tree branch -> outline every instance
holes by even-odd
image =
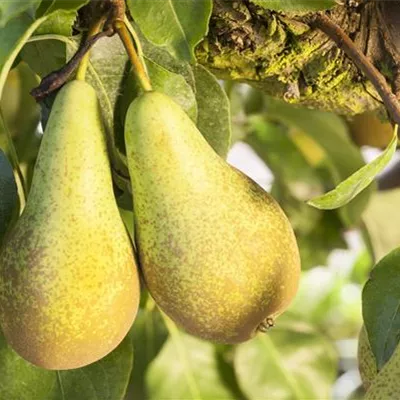
[[[346,33],[336,24],[323,14],[317,14],[310,19],[310,25],[321,30],[331,39],[336,43],[339,48],[343,50],[346,54],[365,75],[372,83],[381,97],[386,107],[394,122],[400,125],[400,103],[396,96],[387,82],[385,78],[372,63],[355,45]]]

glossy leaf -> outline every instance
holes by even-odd
[[[399,343],[400,321],[400,248],[397,248],[386,256],[375,266],[370,275],[370,278],[364,287],[362,299],[363,301],[363,315],[364,321],[371,347],[377,362],[378,369],[381,369],[391,356]]]
[[[236,350],[235,367],[239,383],[244,393],[251,399],[266,399],[295,400],[314,399],[318,400],[330,398],[331,386],[336,376],[336,367],[337,357],[332,344],[327,341],[325,337],[313,329],[311,325],[300,321],[291,320],[287,317],[282,317],[277,320],[277,325],[266,334],[259,334],[253,339],[238,346]]]
[[[169,320],[168,325],[170,333],[170,337],[157,357],[151,364],[147,374],[148,399],[151,400],[174,400],[178,399],[193,400],[232,400],[232,394],[222,381],[219,376],[216,354],[214,345],[208,342],[197,339],[180,331]]]
[[[397,144],[397,133],[396,131],[390,143],[383,153],[374,160],[357,171],[341,183],[333,190],[319,197],[312,199],[307,203],[319,209],[334,209],[342,207],[348,203],[367,187],[391,160],[396,150]]]
[[[17,188],[12,168],[5,155],[3,151],[0,148],[0,244],[11,220],[14,210],[17,204],[18,199],[18,195]],[[0,125],[1,126],[1,120]]]
[[[306,12],[311,11],[324,10],[332,7],[336,4],[334,0],[250,0],[251,2],[264,8],[274,10],[288,12]]]
[[[212,0],[167,0],[163,1],[143,0],[128,0],[128,5],[131,13],[136,23],[147,38],[156,45],[165,46],[171,54],[178,58],[189,61],[194,59],[194,48],[201,40],[207,32],[212,9]]]
[[[221,157],[226,158],[231,142],[231,123],[230,106],[229,101],[225,92],[214,75],[210,73],[207,69],[200,65],[193,68],[196,87],[196,97],[198,108],[198,118],[197,125],[199,129],[208,142]]]

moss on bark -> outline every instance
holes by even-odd
[[[373,87],[335,44],[321,32],[313,30],[308,26],[304,15],[286,15],[257,7],[247,0],[236,1],[224,0],[214,0],[214,9],[207,38],[196,48],[198,61],[208,67],[221,79],[234,80],[248,83],[275,97],[283,98],[287,101],[321,109],[330,110],[343,114],[351,115],[382,107],[379,97]],[[388,55],[376,26],[374,2],[369,2],[356,7],[338,6],[327,12],[355,42],[357,46],[369,55],[377,67],[391,79],[393,70],[393,63]]]

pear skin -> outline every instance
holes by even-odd
[[[259,330],[264,330],[289,304],[297,291],[300,272],[300,262],[297,244],[290,223],[274,199],[249,178],[230,166],[216,154],[184,111],[169,96],[156,92],[147,92],[136,99],[128,110],[125,129],[128,162],[133,191],[136,240],[140,262],[146,284],[152,296],[164,312],[188,332],[201,338],[221,343],[238,343],[249,339]]]
[[[400,398],[400,346],[398,345],[395,351],[387,363],[383,367],[379,372],[374,379],[370,384],[369,388],[365,397],[365,400],[394,400]]]
[[[16,352],[30,362],[42,368],[62,370],[81,367],[100,359],[113,350],[123,339],[132,325],[137,311],[139,299],[139,280],[132,247],[115,202],[105,137],[98,100],[94,89],[87,83],[80,81],[71,81],[57,95],[43,139],[35,168],[32,186],[25,210],[3,246],[0,256],[0,322],[7,340]]]
[[[362,380],[364,388],[368,389],[371,385],[378,373],[376,361],[374,355],[372,351],[365,326],[363,326],[361,330],[359,335],[358,352],[358,356],[359,370]]]

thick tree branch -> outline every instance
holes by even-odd
[[[396,96],[387,82],[385,78],[375,66],[371,62],[355,45],[346,33],[336,24],[325,15],[323,14],[317,14],[310,19],[310,25],[321,30],[331,39],[335,42],[338,47],[344,51],[347,55],[372,83],[381,97],[388,111],[394,122],[400,125],[400,103]],[[398,71],[396,77],[398,80]]]
[[[196,48],[197,60],[210,69],[221,79],[246,82],[270,95],[287,100],[291,102],[348,115],[352,115],[383,108],[380,99],[381,94],[359,69],[333,41],[328,38],[324,32],[311,26],[309,15],[285,14],[264,9],[247,0],[214,0],[214,9],[207,38]],[[400,41],[400,26],[397,22],[400,15],[400,2],[371,1],[358,2],[358,6],[339,5],[324,13],[354,42],[355,48],[369,59],[371,65],[383,74],[393,92],[400,91],[400,80],[392,46],[388,47],[386,37],[390,37],[394,45]],[[387,22],[385,26],[380,21],[382,14]],[[393,15],[392,21],[384,16]],[[382,5],[390,2],[390,8]]]

